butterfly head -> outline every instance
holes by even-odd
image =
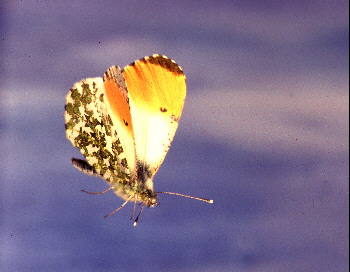
[[[152,190],[146,189],[147,190],[142,190],[142,191],[137,193],[137,198],[144,204],[149,207],[154,207],[158,205],[159,204],[158,199],[158,197],[156,193]]]

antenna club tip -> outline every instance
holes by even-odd
[[[137,226],[137,222],[134,222],[133,225],[135,228]]]
[[[214,200],[209,200],[208,204],[209,203],[214,203]]]

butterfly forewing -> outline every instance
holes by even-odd
[[[182,69],[173,61],[164,56],[154,55],[137,61],[130,65],[124,68],[123,74],[129,94],[129,101],[134,133],[137,162],[146,166],[152,176],[156,173],[162,162],[170,146],[176,131],[183,107],[186,94],[186,80]]]
[[[106,95],[106,102],[110,110],[110,116],[114,124],[114,128],[121,143],[122,143],[124,154],[126,158],[130,172],[130,173],[134,178],[136,175],[136,161],[135,146],[132,120],[130,112],[129,100],[128,96],[128,92],[125,85],[125,81],[119,67],[113,66],[104,74],[104,84]]]

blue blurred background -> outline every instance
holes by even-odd
[[[0,271],[9,271],[348,271],[348,195],[349,129],[348,48],[349,30],[348,1],[74,1],[3,1],[1,5],[1,213]],[[130,218],[132,203],[108,219],[102,218],[123,202],[111,192],[98,196],[86,195],[79,190],[101,191],[107,188],[103,180],[83,175],[70,165],[70,158],[81,154],[65,138],[63,113],[66,93],[75,82],[87,77],[101,76],[112,65],[123,66],[152,53],[164,54],[175,60],[183,69],[187,77],[188,95],[177,135],[164,163],[154,180],[156,191],[170,191],[214,199],[214,205],[170,195],[160,195],[161,206],[145,209],[136,228]]]

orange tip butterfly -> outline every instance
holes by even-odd
[[[72,158],[72,165],[84,173],[99,177],[107,181],[109,188],[102,192],[89,194],[99,194],[112,190],[125,201],[119,208],[110,213],[106,217],[121,209],[131,199],[134,203],[134,212],[136,203],[141,203],[142,207],[134,223],[136,225],[140,214],[145,206],[154,207],[159,203],[157,193],[173,194],[213,203],[211,200],[170,192],[154,192],[153,185],[153,179],[164,159],[169,149],[176,131],[183,107],[186,94],[186,78],[181,68],[172,60],[164,56],[155,54],[136,61],[122,69],[113,65],[105,74],[103,78],[88,78],[76,83],[66,96],[65,115],[66,136],[74,146],[78,148],[84,156],[86,160]]]

